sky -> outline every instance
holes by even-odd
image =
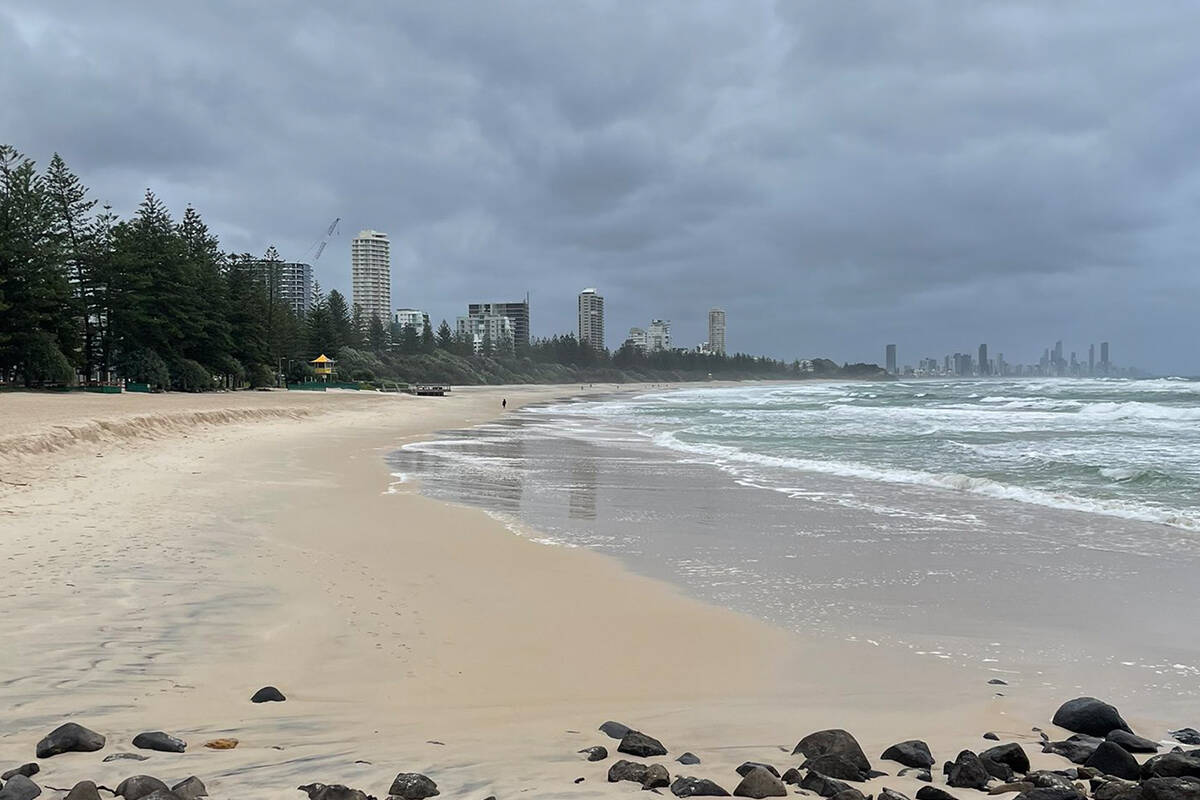
[[[0,137],[43,165],[56,150],[101,200],[127,216],[150,187],[178,214],[194,204],[227,251],[260,253],[273,244],[285,259],[304,259],[335,217],[341,224],[315,268],[321,286],[350,292],[350,239],[363,227],[390,234],[394,304],[452,320],[471,302],[531,296],[533,335],[574,331],[577,291],[594,286],[606,297],[608,346],[619,347],[629,327],[670,318],[675,345],[704,341],[709,307],[726,309],[730,351],[883,363],[885,343],[895,342],[903,365],[987,344],[1011,363],[1034,362],[1058,339],[1085,360],[1089,342],[1110,341],[1113,361],[1165,374],[1200,374],[1200,3],[768,2],[764,0],[420,2],[71,2],[7,0],[0,7]]]

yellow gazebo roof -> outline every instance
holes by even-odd
[[[321,363],[334,363],[334,360],[329,358],[323,354],[309,362],[314,364]]]

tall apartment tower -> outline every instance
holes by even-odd
[[[980,376],[987,376],[990,371],[990,363],[988,357],[988,348],[986,343],[979,345],[978,352],[978,372]]]
[[[1089,362],[1088,375],[1095,375],[1095,343],[1089,345]]]
[[[713,307],[708,313],[708,335],[709,351],[715,354],[726,355],[726,315],[725,310]]]
[[[1110,372],[1109,349],[1109,342],[1101,342],[1100,347],[1100,366],[1102,374],[1106,375]]]
[[[604,299],[595,288],[589,288],[582,291],[578,297],[578,329],[579,341],[601,351],[605,347],[604,318]]]
[[[468,308],[468,317],[497,315],[507,317],[512,321],[514,343],[519,347],[527,347],[530,343],[530,309],[528,293],[525,299],[520,301],[469,303]]]
[[[387,234],[367,229],[359,232],[351,243],[352,275],[352,302],[361,307],[364,319],[369,320],[376,315],[386,327],[391,318],[390,243]]]
[[[671,322],[668,320],[654,319],[650,323],[647,329],[647,347],[650,352],[664,351],[671,349],[671,339],[670,332]]]
[[[268,259],[260,259],[250,263],[258,278],[266,284],[269,293],[288,304],[296,314],[302,316],[311,309],[313,272],[310,264],[298,262],[285,262]]]
[[[897,374],[897,348],[895,344],[888,344],[885,349],[886,365],[886,371],[890,374]],[[947,355],[947,366],[949,362],[949,358]]]

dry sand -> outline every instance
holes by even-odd
[[[63,721],[74,720],[110,737],[102,753],[62,755],[42,763],[41,784],[64,788],[85,777],[110,786],[132,773],[152,774],[172,782],[196,773],[216,798],[298,798],[301,782],[345,783],[382,797],[397,771],[425,772],[451,797],[612,796],[638,787],[603,783],[609,761],[588,765],[575,751],[597,743],[616,749],[595,727],[614,718],[661,738],[671,751],[668,770],[737,785],[732,767],[749,758],[792,767],[791,747],[806,733],[832,725],[853,730],[871,758],[900,738],[926,737],[939,759],[984,746],[984,730],[1032,743],[1054,709],[1022,705],[1018,690],[997,698],[986,677],[862,643],[809,640],[683,596],[673,588],[632,574],[604,555],[540,544],[512,533],[480,511],[437,503],[390,477],[382,456],[407,440],[494,419],[505,396],[510,408],[581,393],[576,386],[469,389],[441,398],[345,393],[247,393],[212,395],[0,395],[0,550],[5,568],[0,583],[0,770],[33,758],[35,741]],[[144,730],[166,730],[190,742],[183,755],[153,754],[147,762],[100,762]],[[288,702],[253,705],[248,697],[267,683],[280,687]],[[231,735],[241,741],[234,751],[208,751],[202,742]],[[688,749],[705,763],[680,769],[671,759]],[[911,794],[918,784],[893,777],[887,784]]]

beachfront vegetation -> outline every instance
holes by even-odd
[[[0,384],[36,387],[131,381],[153,388],[189,391],[263,386],[314,379],[308,362],[321,353],[337,359],[339,380],[453,384],[658,381],[855,376],[879,377],[876,365],[839,366],[826,360],[787,363],[763,357],[667,351],[646,354],[626,345],[613,353],[588,347],[569,334],[534,340],[527,345],[484,341],[481,346],[456,334],[446,321],[419,330],[368,319],[340,293],[314,286],[311,309],[300,316],[282,296],[282,260],[272,246],[263,257],[223,252],[196,209],[189,206],[178,221],[149,189],[132,218],[120,220],[107,205],[101,207],[57,153],[44,171],[9,145],[0,145]]]

